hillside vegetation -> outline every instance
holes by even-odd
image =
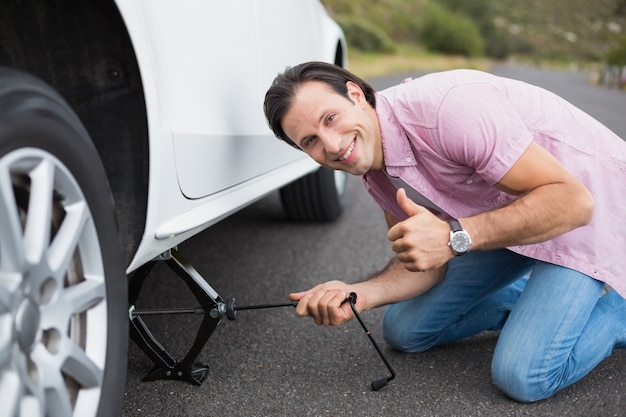
[[[359,51],[392,54],[409,46],[426,51],[469,57],[488,57],[498,59],[518,57],[566,62],[602,62],[613,59],[615,65],[626,66],[626,47],[626,0],[402,0],[321,0],[329,12],[344,28],[351,48]]]

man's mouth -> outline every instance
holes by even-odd
[[[354,149],[356,141],[357,140],[353,140],[351,144],[343,155],[342,155],[336,160],[341,161],[343,161],[347,159],[351,154]]]

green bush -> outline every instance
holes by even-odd
[[[365,23],[366,27],[374,25],[378,28],[382,28],[386,36],[392,38],[394,42],[409,42],[418,39],[419,29],[419,16],[421,16],[424,5],[431,0],[321,0],[333,18],[344,16],[358,17],[361,23]],[[377,32],[381,29],[373,29]]]
[[[603,76],[602,83],[612,86],[616,86],[620,88],[626,88],[626,79],[625,75],[626,63],[626,35],[618,35],[616,38],[611,48],[607,53],[605,58],[606,62],[606,67]]]
[[[458,54],[468,56],[479,56],[484,54],[484,40],[476,24],[469,18],[463,14],[452,12],[439,4],[431,2],[426,6],[422,22],[422,26],[421,41],[428,49],[439,52],[449,54]]]
[[[349,47],[367,52],[391,53],[395,52],[395,46],[393,42],[383,30],[367,21],[358,17],[340,16],[336,16],[337,21],[344,31]]]
[[[607,51],[606,58],[607,64],[614,66],[621,67],[626,67],[626,35],[621,35],[616,38],[613,44],[608,52]]]
[[[533,46],[527,42],[522,38],[512,35],[507,28],[494,28],[485,39],[485,52],[487,56],[499,59],[504,59],[512,54],[533,55]]]

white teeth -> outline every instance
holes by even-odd
[[[353,150],[355,145],[355,141],[354,140],[348,150],[337,160],[342,161],[348,158],[351,154]]]

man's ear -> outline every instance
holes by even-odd
[[[356,104],[361,104],[365,101],[365,97],[364,93],[360,87],[355,83],[352,81],[347,81],[346,84],[348,97]]]

